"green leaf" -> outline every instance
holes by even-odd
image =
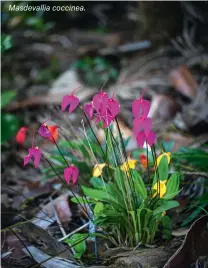
[[[5,108],[14,98],[16,96],[16,92],[9,90],[10,91],[6,91],[1,94],[1,109]]]
[[[2,128],[1,137],[1,144],[5,143],[8,140],[16,134],[19,128],[19,122],[16,116],[12,114],[2,114],[1,119],[1,130]]]
[[[66,239],[63,241],[73,247],[73,249],[77,252],[75,253],[80,253],[76,256],[80,258],[82,255],[86,250],[86,244],[85,240],[89,235],[85,233],[86,234],[82,233],[77,233],[75,234],[74,234],[69,238]],[[74,245],[75,244],[77,245]]]
[[[171,232],[172,230],[171,225],[171,221],[170,217],[166,216],[168,215],[163,215],[165,216],[162,216],[161,223],[163,228],[162,233],[163,238],[168,240],[171,239]]]
[[[155,209],[154,210],[153,214],[155,215],[159,213],[161,213],[175,207],[178,207],[179,205],[179,203],[177,201],[173,200],[162,200],[162,199],[158,201],[159,206]]]
[[[179,191],[167,194],[164,194],[166,195],[161,198],[165,200],[170,200],[171,199],[179,194],[181,190],[179,190]]]
[[[83,254],[83,253],[80,252],[78,253],[73,254],[73,258],[78,259],[80,259]]]
[[[135,170],[131,170],[131,172],[133,179],[136,192],[140,197],[141,195],[143,199],[146,199],[147,197],[147,190],[145,185],[139,173]]]
[[[113,202],[118,203],[118,199],[117,201],[116,198],[107,191],[107,187],[105,190],[100,190],[89,188],[85,186],[82,186],[82,191],[83,189],[84,194],[91,198],[102,201],[105,201],[109,203]]]
[[[102,179],[97,177],[92,177],[90,180],[90,182],[94,188],[101,189],[105,188],[106,186]]]
[[[102,202],[97,202],[94,208],[94,213],[95,217],[98,217],[102,212],[104,208],[104,206]]]
[[[126,192],[126,187],[124,183],[124,181],[126,178],[127,180],[126,175],[120,168],[121,167],[117,167],[115,170],[115,174],[116,182],[118,187],[124,195]]]
[[[161,181],[167,180],[168,176],[168,161],[166,156],[163,156],[161,159],[161,160],[158,167],[159,179]]]
[[[86,201],[86,198],[82,197],[84,198],[80,197],[75,197],[77,198],[73,197],[72,199],[71,197],[71,201],[74,203],[75,203],[79,204],[78,203],[82,204],[95,203],[95,200],[89,198],[88,197]]]
[[[173,173],[175,174],[172,174],[170,178],[169,178],[167,183],[166,186],[166,190],[167,188],[165,195],[164,194],[163,199],[169,199],[174,197],[179,191],[178,192],[179,186],[179,184],[180,178],[178,173]]]

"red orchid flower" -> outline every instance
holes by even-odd
[[[78,97],[77,97],[73,94],[77,88],[75,89],[74,89],[72,93],[64,96],[62,100],[61,107],[62,111],[63,111],[69,106],[70,106],[68,111],[70,115],[74,110],[75,110],[79,103],[79,101]]]
[[[35,147],[33,147],[28,150],[29,154],[28,155],[24,157],[24,166],[26,166],[33,157],[34,163],[35,168],[39,165],[42,154],[42,151],[37,147],[33,148]]]
[[[53,143],[57,140],[58,136],[58,126],[55,125],[49,126],[44,123],[43,123],[39,129],[38,132],[40,136],[49,140]]]
[[[142,154],[140,154],[140,161],[144,168],[147,168],[148,163],[146,155]]]
[[[69,184],[69,183],[72,178],[72,184],[74,185],[77,181],[79,173],[79,172],[78,168],[73,165],[68,166],[70,167],[64,169],[64,177],[67,183]]]
[[[26,137],[26,133],[28,129],[27,127],[21,127],[17,133],[16,135],[16,139],[17,143],[21,144],[23,147],[24,143]]]

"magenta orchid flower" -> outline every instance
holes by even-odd
[[[96,94],[93,98],[93,105],[96,111],[99,115],[101,115],[106,111],[108,103],[109,97],[107,93],[101,91],[100,93]]]
[[[151,130],[152,126],[152,122],[151,118],[147,117],[145,118],[143,117],[139,119],[137,118],[136,117],[133,121],[133,132],[136,138],[137,136],[140,131],[144,131],[145,135],[148,136],[148,135]]]
[[[33,157],[34,163],[35,168],[39,165],[42,154],[42,151],[37,147],[33,148],[35,147],[33,147],[28,150],[29,154],[28,155],[24,157],[24,166],[26,166]]]
[[[38,131],[38,134],[44,138],[48,139],[49,140],[53,143],[58,139],[58,126],[54,125],[51,125],[49,126],[45,124],[49,120],[45,121],[45,123],[41,124],[41,126]]]
[[[134,100],[132,104],[132,113],[134,114],[135,118],[147,117],[150,109],[150,102],[148,100],[144,100],[142,97],[138,100]]]
[[[89,119],[92,120],[94,111],[93,104],[92,100],[91,103],[84,105],[84,110]]]
[[[95,109],[96,115],[96,123],[101,122],[101,120],[104,124],[103,123],[103,128],[104,128],[110,125],[120,111],[120,106],[119,102],[114,99],[114,95],[112,98],[109,98],[108,94],[106,92],[102,92],[101,90],[101,92],[97,94],[93,97],[93,101],[89,104],[87,104],[84,106],[84,110],[90,120],[93,118],[94,111]]]
[[[77,88],[72,92],[73,93],[64,96],[62,100],[61,107],[62,111],[64,111],[69,105],[69,109],[68,111],[70,115],[74,110],[75,110],[79,103],[79,98],[77,97],[73,94]]]
[[[52,136],[51,131],[50,131],[45,123],[43,123],[39,129],[38,132],[39,135],[45,138],[50,138]]]
[[[79,173],[79,172],[78,168],[73,165],[68,166],[70,167],[64,169],[64,177],[67,183],[69,184],[69,183],[72,178],[72,184],[74,185],[77,181]]]
[[[150,131],[148,135],[146,135],[144,131],[141,131],[141,133],[140,131],[136,137],[136,140],[139,147],[142,148],[143,148],[145,142],[146,140],[147,144],[151,147],[154,144],[156,137],[155,133],[151,131]]]
[[[119,102],[114,99],[114,96],[108,100],[108,104],[107,108],[105,112],[106,113],[104,117],[104,124],[103,126],[104,128],[110,125],[111,123],[118,114],[120,111],[120,106]]]
[[[132,113],[134,114],[133,127],[133,132],[135,136],[138,145],[141,149],[143,147],[145,142],[151,147],[154,143],[156,139],[156,137],[155,133],[151,131],[152,125],[152,119],[148,117],[149,112],[150,108],[150,103],[148,100],[144,100],[143,97],[144,92],[139,100],[134,100],[132,104]]]

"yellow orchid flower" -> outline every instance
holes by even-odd
[[[107,164],[105,163],[101,164],[96,164],[93,169],[92,175],[94,176],[92,177],[98,177],[102,175],[102,171],[105,166],[107,166]]]
[[[128,173],[128,170],[131,169],[135,169],[136,168],[136,164],[138,161],[137,160],[128,158],[127,161],[120,166],[121,170]]]
[[[158,167],[161,160],[163,156],[166,156],[168,161],[168,165],[170,163],[171,153],[169,152],[165,153],[164,151],[162,154],[157,157],[157,167]]]
[[[155,190],[156,190],[156,191],[153,196],[153,199],[157,194],[161,195],[158,197],[162,198],[165,194],[166,192],[166,187],[165,182],[166,184],[167,180],[163,180],[165,181],[160,181],[155,184],[152,189]]]

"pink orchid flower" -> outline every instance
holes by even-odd
[[[93,105],[96,111],[99,115],[101,115],[106,111],[108,103],[109,97],[107,93],[101,91],[100,93],[96,94],[93,98]]]
[[[37,147],[33,148],[35,147],[33,147],[28,150],[29,154],[28,155],[24,157],[24,166],[26,166],[33,157],[34,163],[35,168],[39,165],[42,154],[42,151]]]
[[[69,184],[69,183],[72,178],[72,184],[74,185],[77,181],[79,173],[79,172],[78,168],[73,165],[68,166],[70,167],[64,169],[64,177],[67,183]]]
[[[145,118],[143,117],[139,119],[137,118],[136,117],[133,121],[133,132],[136,138],[137,136],[140,131],[144,131],[145,135],[148,136],[148,135],[151,130],[152,126],[152,122],[151,118],[147,117]]]
[[[137,134],[136,139],[137,143],[140,148],[143,148],[145,142],[145,140],[150,147],[154,144],[154,143],[156,139],[156,136],[154,132],[150,131],[148,135],[146,135],[144,131],[142,131]]]
[[[89,104],[84,105],[84,110],[89,119],[92,120],[94,111],[93,104],[92,100]]]
[[[89,104],[85,105],[84,109],[90,119],[92,119],[93,115],[93,108],[95,109],[96,113],[96,123],[103,121],[103,128],[104,128],[110,125],[120,111],[120,106],[119,102],[114,99],[114,95],[112,98],[109,98],[108,94],[106,92],[102,92],[101,90],[101,92],[97,94],[93,97],[93,101]]]
[[[120,106],[119,102],[114,99],[114,96],[108,100],[108,104],[107,108],[105,112],[106,113],[104,117],[104,123],[103,128],[104,128],[110,125],[111,123],[118,114],[120,111]]]
[[[134,100],[132,104],[132,113],[134,114],[135,118],[147,117],[150,109],[150,102],[148,100],[144,100],[142,97],[138,100]]]
[[[75,110],[79,103],[79,101],[78,97],[77,97],[73,94],[77,88],[70,94],[66,95],[63,97],[61,107],[62,111],[63,111],[69,106],[70,106],[68,111],[70,115],[74,110]]]

